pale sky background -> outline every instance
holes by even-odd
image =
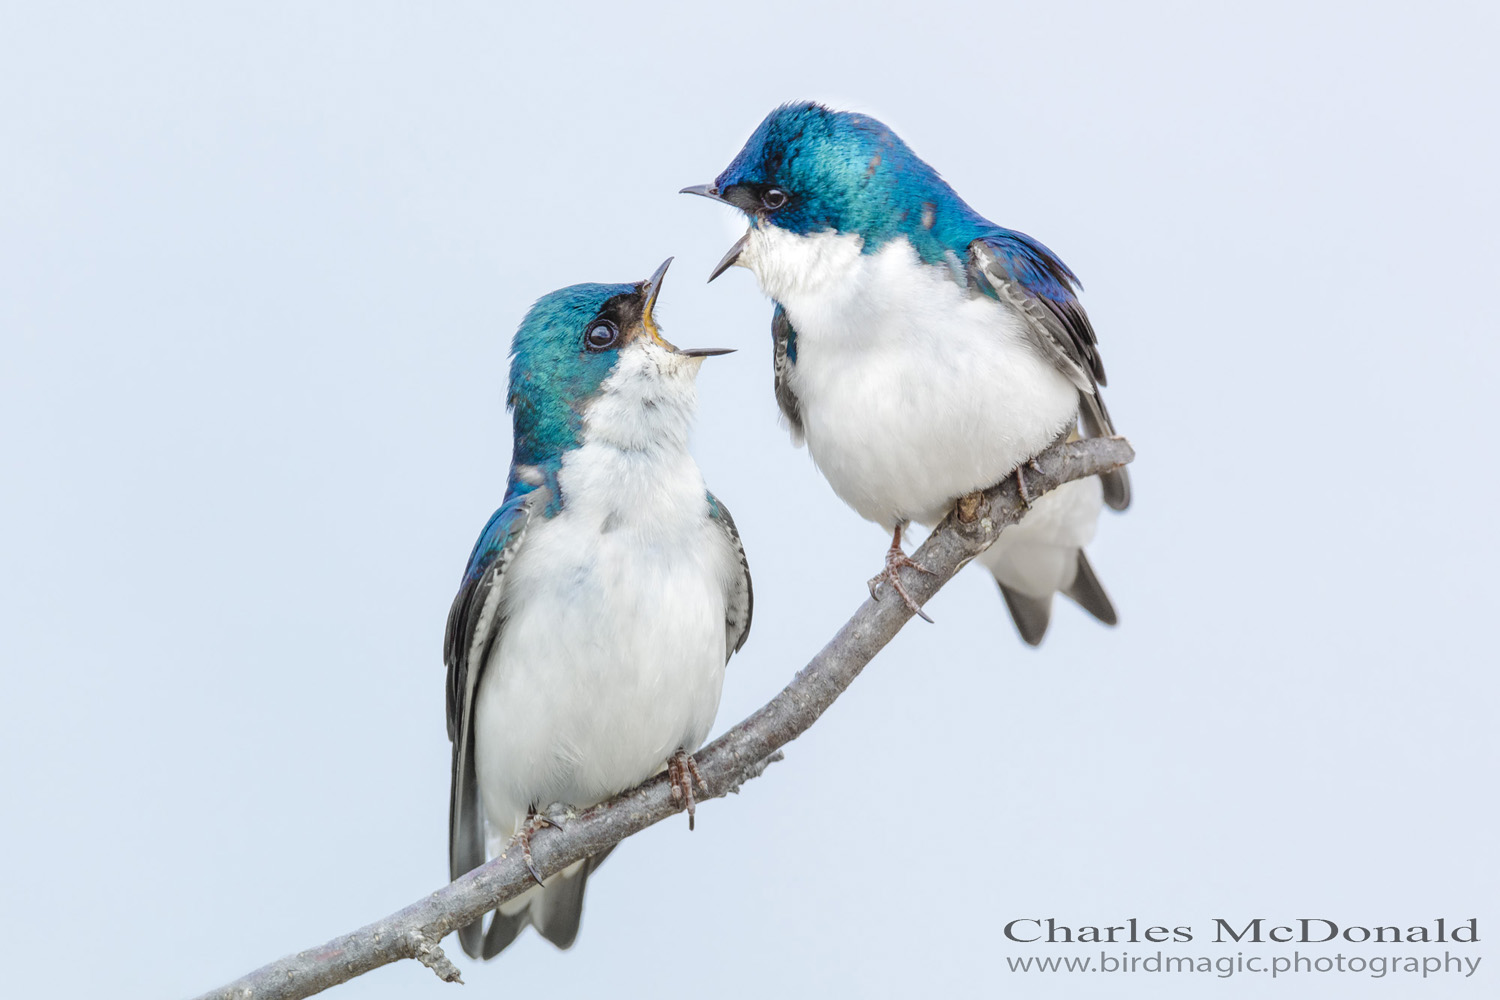
[[[566,283],[638,280],[676,254],[658,313],[674,341],[741,348],[704,366],[695,455],[740,525],[756,581],[755,630],[728,672],[718,729],[739,720],[787,681],[862,600],[886,540],[838,501],[775,421],[766,303],[747,271],[703,282],[742,224],[678,188],[711,180],[776,103],[810,97],[881,116],[986,216],[1044,240],[1081,275],[1110,376],[1109,406],[1138,451],[1133,510],[1106,516],[1089,554],[1122,614],[1113,631],[1061,602],[1040,651],[1018,641],[991,580],[971,570],[945,590],[818,725],[745,792],[630,840],[593,878],[577,946],[560,953],[531,932],[493,963],[460,962],[466,988],[405,962],[336,989],[336,997],[971,995],[1070,996],[1481,996],[1500,978],[1495,619],[1497,136],[1496,6],[1098,4],[573,6],[254,3],[206,5],[7,4],[0,20],[0,626],[5,695],[0,703],[0,993],[187,997],[399,908],[444,881],[449,761],[440,648],[445,615],[473,538],[501,498],[510,445],[502,391],[510,335],[533,299]],[[1479,917],[1481,972],[1465,980],[1010,974],[1004,957],[1097,952],[1005,943],[1006,920],[1053,916],[1065,924],[1190,923],[1203,943],[1166,954],[1232,954],[1207,942],[1214,917],[1408,924]],[[1434,949],[1343,946],[1345,954],[1428,953]]]

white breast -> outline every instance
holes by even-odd
[[[614,398],[628,412],[644,409],[655,415],[609,432],[591,428],[582,447],[566,455],[558,480],[565,507],[551,519],[535,519],[506,574],[503,611],[508,617],[480,681],[476,705],[476,767],[493,852],[506,842],[530,806],[590,805],[650,777],[678,747],[694,751],[707,736],[717,710],[725,665],[725,593],[739,562],[721,530],[708,517],[702,476],[672,428],[648,426],[657,419],[675,422],[672,411],[685,403],[670,390],[645,409]]]
[[[804,238],[768,227],[754,230],[743,260],[760,277],[763,289],[784,306],[797,334],[797,358],[789,379],[798,398],[808,452],[837,494],[864,517],[889,528],[906,519],[932,524],[958,496],[993,484],[1054,440],[1077,415],[1077,389],[1031,345],[1018,317],[992,298],[973,296],[955,279],[957,260],[948,268],[923,265],[904,237],[866,256],[857,237],[825,233]]]

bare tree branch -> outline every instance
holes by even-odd
[[[283,958],[205,995],[198,1000],[289,1000],[306,997],[401,958],[416,958],[448,982],[461,982],[459,971],[438,947],[443,937],[524,891],[534,884],[518,851],[493,860],[404,909],[321,946]],[[725,795],[760,773],[781,748],[809,728],[913,615],[903,602],[886,589],[879,600],[867,599],[833,639],[767,704],[695,755],[699,770],[711,789],[704,799]],[[665,773],[565,821],[561,829],[543,829],[532,841],[532,859],[547,877],[678,812]],[[903,582],[918,603],[925,603],[964,565],[991,544],[1002,529],[1018,520],[1025,508],[1013,477],[981,494],[965,497],[913,555],[934,574],[907,572]],[[1037,470],[1026,472],[1027,494],[1034,497],[1063,483],[1121,467],[1132,460],[1135,453],[1124,439],[1086,439],[1054,445],[1037,458]]]

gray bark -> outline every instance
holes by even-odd
[[[282,958],[204,996],[199,1000],[289,1000],[306,997],[398,959],[415,958],[434,970],[444,981],[461,982],[460,973],[439,948],[441,939],[533,885],[519,851],[512,850],[395,913],[317,947]],[[768,703],[694,756],[710,791],[699,800],[723,796],[761,773],[782,747],[809,728],[914,614],[888,587],[863,604],[825,647]],[[543,829],[533,838],[532,857],[543,876],[549,876],[678,812],[665,773],[565,821],[560,829]],[[933,574],[903,570],[903,582],[917,603],[925,603],[964,565],[991,544],[1002,529],[1018,520],[1025,509],[1013,477],[987,491],[964,498],[912,556]],[[1135,457],[1126,440],[1102,438],[1055,444],[1025,471],[1027,494],[1033,498],[1065,482],[1123,467]]]

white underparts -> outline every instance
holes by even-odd
[[[772,227],[756,227],[740,261],[756,273],[766,293],[782,304],[797,333],[797,359],[788,376],[799,403],[806,444],[815,463],[838,495],[864,517],[889,529],[902,520],[935,523],[958,496],[993,484],[1048,445],[1077,417],[1077,388],[1032,345],[1019,316],[999,302],[971,292],[954,277],[963,273],[956,259],[945,265],[924,265],[904,237],[892,241],[875,253],[863,254],[859,237],[829,233],[800,237]]]
[[[553,518],[537,515],[504,578],[504,625],[480,679],[476,705],[476,768],[492,854],[504,847],[531,806],[588,806],[637,783],[657,771],[678,747],[695,750],[707,736],[717,710],[725,665],[725,596],[739,572],[738,556],[708,515],[703,478],[685,447],[697,397],[692,379],[699,364],[642,339],[624,349],[615,371],[586,412],[584,444],[564,456],[558,482],[564,506]]]

